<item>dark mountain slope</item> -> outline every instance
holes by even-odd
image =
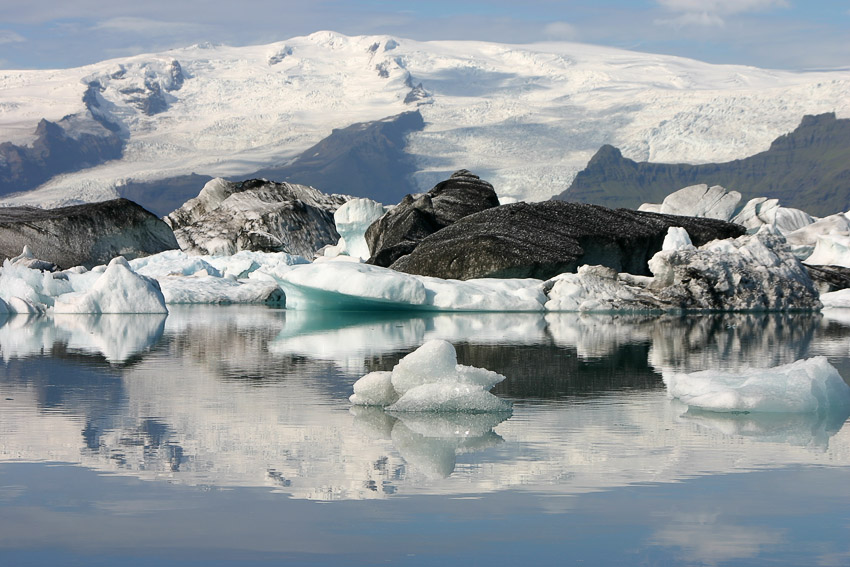
[[[405,152],[407,134],[425,127],[420,111],[412,111],[372,122],[357,123],[341,129],[334,129],[330,135],[302,153],[288,164],[264,169],[253,173],[230,178],[231,182],[252,178],[263,178],[273,181],[312,186],[326,193],[335,193],[371,198],[384,203],[396,203],[406,194],[420,191],[413,183],[412,175],[416,170],[414,158]],[[134,200],[159,215],[165,215],[178,208],[190,198],[196,197],[206,182],[213,178],[208,176],[192,174],[148,182],[130,182],[118,189],[122,196]]]
[[[806,116],[794,131],[776,139],[768,150],[744,159],[714,164],[664,164],[634,161],[623,157],[619,150],[609,145],[603,146],[577,176],[569,188],[553,199],[599,204],[610,207],[636,208],[642,203],[659,203],[670,193],[687,186],[702,183],[717,185],[740,192],[745,200],[761,196],[778,198],[783,206],[799,208],[814,215],[822,216],[850,209],[850,119],[836,119],[834,112],[815,116]]]

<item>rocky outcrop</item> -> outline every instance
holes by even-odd
[[[800,209],[821,217],[850,208],[850,119],[837,119],[833,112],[816,116],[805,116],[797,129],[776,139],[767,151],[742,159],[724,163],[690,164],[670,164],[638,162],[625,158],[616,147],[604,145],[576,177],[570,187],[554,199],[593,203],[613,207],[638,207],[641,203],[660,202],[670,193],[684,187],[698,184],[719,185],[738,192],[747,200],[762,196],[779,200],[786,206]]]
[[[164,219],[173,230],[182,250],[195,254],[230,255],[242,250],[269,252],[284,252],[311,258],[321,247],[338,242],[339,236],[334,226],[334,211],[351,197],[340,195],[327,195],[311,187],[256,179],[236,183],[217,178],[207,183],[196,198],[191,199]]]
[[[399,204],[370,226],[366,233],[366,238],[371,254],[368,263],[386,267],[405,255],[411,253],[424,238],[448,226],[469,215],[498,206],[499,202],[492,185],[466,170],[458,170],[449,179],[439,183],[427,193],[408,195]]]
[[[662,246],[669,227],[676,226],[685,228],[694,244],[698,246],[719,238],[737,237],[745,233],[743,227],[714,219],[685,217],[620,209],[614,210],[599,206],[558,201],[548,201],[539,203],[515,203],[494,208],[468,216],[424,238],[409,254],[394,261],[389,267],[408,273],[452,279],[466,279],[487,277],[547,279],[564,272],[575,272],[579,266],[589,264],[605,266],[619,272],[626,272],[637,275],[650,275],[648,261]]]
[[[134,202],[123,198],[104,202],[52,209],[40,209],[28,207],[14,207],[0,208],[0,258],[16,258],[27,245],[32,255],[41,260],[55,264],[63,269],[80,265],[90,268],[96,265],[105,264],[117,256],[132,259],[178,248],[178,244],[170,228],[160,219]]]

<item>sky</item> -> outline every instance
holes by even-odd
[[[687,57],[714,63],[726,63],[792,70],[850,68],[850,0],[404,0],[145,0],[27,0],[0,0],[0,69],[61,68],[74,67],[111,58],[161,51],[203,42],[220,43],[235,46],[270,43],[327,29],[348,35],[388,35],[419,40],[465,39],[512,43],[564,40]]]

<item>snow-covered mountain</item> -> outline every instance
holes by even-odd
[[[466,168],[493,183],[499,195],[538,201],[563,191],[601,145],[613,144],[632,160],[697,163],[741,158],[766,149],[774,138],[795,128],[803,115],[834,111],[839,118],[850,117],[850,71],[793,72],[704,63],[687,59],[571,43],[516,45],[463,41],[420,42],[385,36],[349,37],[331,32],[321,32],[268,45],[243,47],[196,45],[163,53],[116,59],[69,70],[0,71],[0,151],[0,170],[13,168],[19,155],[44,155],[43,148],[61,143],[119,136],[123,141],[123,157],[48,178],[33,191],[5,198],[5,203],[49,206],[121,196],[123,187],[186,175],[243,177],[287,163],[339,129],[419,109],[426,126],[408,134],[405,150],[417,165],[411,185],[425,190],[457,169]],[[63,128],[49,141],[35,130],[43,118]],[[82,151],[89,164],[113,157],[106,152],[99,158]],[[345,186],[319,187],[326,192],[347,193]]]

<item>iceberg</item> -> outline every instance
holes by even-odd
[[[165,299],[156,280],[135,273],[125,258],[119,256],[111,261],[106,269],[89,290],[65,294],[55,299],[54,313],[167,313]]]
[[[472,413],[505,412],[510,410],[511,404],[494,396],[488,390],[506,378],[502,375],[485,369],[459,365],[455,349],[449,342],[442,340],[431,340],[400,360],[391,372],[372,372],[359,379],[353,386],[354,392],[349,400],[356,405],[369,405],[385,407],[388,411],[401,412],[467,412]]]
[[[850,388],[837,371],[823,356],[810,359],[797,361],[791,364],[764,369],[745,369],[736,373],[707,370],[688,374],[684,373],[663,374],[669,397],[677,399],[691,407],[720,412],[806,413],[850,408]]]
[[[370,225],[384,215],[386,209],[381,203],[365,198],[358,198],[347,201],[334,212],[334,220],[337,231],[340,235],[340,239],[334,250],[339,254],[343,254],[364,260],[370,258],[370,252],[368,244],[365,238],[365,234]]]

